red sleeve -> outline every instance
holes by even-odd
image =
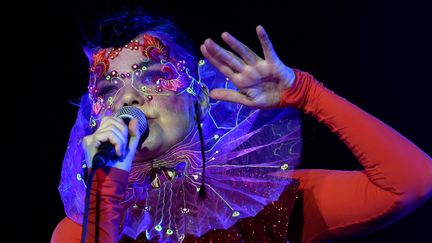
[[[308,73],[295,70],[296,79],[292,87],[281,93],[281,107],[291,106],[311,115],[324,124],[342,140],[360,162],[365,170],[359,171],[343,171],[315,169],[299,170],[295,172],[294,177],[300,180],[300,189],[303,193],[302,200],[303,219],[297,222],[302,229],[299,235],[302,242],[319,242],[340,239],[373,231],[388,225],[412,211],[432,195],[432,162],[431,158],[405,137],[384,123],[325,87]]]
[[[125,194],[129,172],[112,167],[103,167],[97,170],[93,179],[90,202],[88,225],[86,242],[118,242],[118,228],[120,221],[120,216],[123,209],[120,203],[122,201]],[[81,225],[74,222],[68,218],[65,218],[59,223],[54,231],[51,242],[81,242],[81,233],[82,229]],[[97,220],[97,214],[100,217]],[[98,214],[96,212],[99,210]]]

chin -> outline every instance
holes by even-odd
[[[161,144],[158,144],[156,140],[153,137],[149,136],[139,147],[136,152],[135,158],[139,160],[146,160],[151,159],[159,155],[160,154]]]
[[[146,140],[139,145],[139,151],[151,152],[155,152],[160,146],[158,146],[157,142],[154,138],[149,136]]]

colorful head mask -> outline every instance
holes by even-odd
[[[198,80],[191,76],[185,60],[178,60],[171,56],[169,52],[169,48],[157,37],[147,34],[143,34],[141,39],[136,39],[132,40],[122,48],[102,49],[93,54],[91,59],[90,76],[89,86],[88,87],[90,99],[93,104],[92,111],[93,118],[90,125],[95,127],[97,118],[106,115],[105,112],[110,111],[119,91],[127,85],[130,85],[144,96],[149,102],[156,96],[179,95],[186,92],[195,97],[200,92],[202,85]],[[132,64],[129,71],[125,72],[120,72],[111,69],[110,62],[118,57],[121,52],[126,49],[139,52],[143,55],[143,62]]]

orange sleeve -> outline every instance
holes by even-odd
[[[296,78],[292,87],[281,92],[281,107],[291,106],[311,115],[324,124],[342,140],[363,166],[364,170],[360,171],[345,171],[314,169],[297,170],[294,174],[295,178],[300,180],[300,188],[302,195],[302,219],[293,219],[300,230],[298,238],[302,242],[320,242],[341,239],[377,230],[397,220],[412,211],[430,197],[432,193],[432,159],[415,145],[402,135],[384,123],[328,89],[309,74],[295,69]]]
[[[118,242],[118,228],[120,221],[120,216],[123,209],[120,203],[124,198],[129,172],[112,167],[102,167],[96,171],[95,175],[93,178],[91,192],[89,213],[87,235],[86,242]],[[81,238],[82,228],[80,224],[74,222],[68,218],[64,218],[57,226],[53,233],[51,242],[65,242],[69,243],[77,242],[81,242]]]

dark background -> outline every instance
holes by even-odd
[[[9,61],[17,70],[13,72],[13,87],[19,91],[12,103],[26,106],[25,119],[16,119],[17,130],[25,135],[11,136],[18,149],[18,157],[26,163],[16,163],[11,175],[20,178],[9,181],[14,197],[23,199],[8,200],[17,208],[17,214],[10,220],[18,240],[22,237],[44,242],[48,242],[56,224],[64,217],[63,207],[57,188],[60,178],[61,166],[70,131],[75,120],[77,109],[69,101],[76,101],[87,88],[87,60],[81,48],[81,37],[79,24],[90,11],[96,14],[109,12],[124,5],[140,3],[150,7],[159,7],[165,13],[173,17],[196,42],[196,48],[209,36],[220,43],[220,33],[228,31],[260,54],[260,47],[255,32],[255,26],[260,23],[265,27],[279,56],[288,66],[298,68],[311,73],[328,88],[388,124],[421,148],[430,156],[432,152],[432,133],[430,127],[432,123],[432,79],[430,75],[432,64],[431,4],[420,1],[304,1],[299,2],[266,0],[254,3],[250,2],[220,1],[209,2],[129,1],[120,3],[113,1],[70,1],[22,3],[15,17],[3,21],[6,25],[5,31],[16,37],[8,39],[12,42],[3,46],[4,51],[17,51]],[[304,148],[301,168],[360,169],[359,163],[341,141],[324,126],[311,117],[303,116]],[[343,242],[432,242],[431,224],[432,200],[428,201],[412,213],[395,223],[379,231]]]

